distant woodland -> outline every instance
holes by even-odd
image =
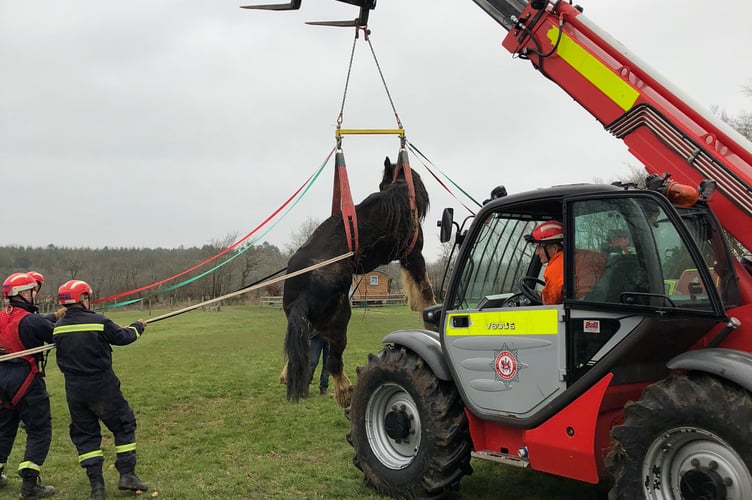
[[[68,248],[51,245],[44,248],[21,247],[17,246],[0,247],[0,275],[4,278],[14,272],[34,270],[43,274],[46,280],[37,300],[44,311],[55,308],[57,287],[70,279],[80,279],[89,283],[94,291],[96,299],[145,287],[181,273],[222,252],[228,246],[206,245],[202,247],[173,249],[119,248]],[[161,285],[116,300],[123,301],[142,299],[141,306],[168,307],[193,303],[221,296],[244,287],[277,272],[283,273],[288,259],[276,246],[265,243],[251,248],[230,251],[212,261]],[[280,281],[248,295],[281,295],[282,285]],[[191,280],[205,273],[201,278]]]

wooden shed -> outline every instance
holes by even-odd
[[[366,274],[353,276],[351,301],[355,306],[362,305],[360,306],[379,304],[385,304],[390,301],[389,286],[387,274],[381,271],[375,270]]]

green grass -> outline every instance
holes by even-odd
[[[286,322],[280,309],[257,306],[230,306],[217,311],[194,311],[149,325],[142,339],[129,346],[113,348],[115,370],[121,379],[123,392],[137,414],[138,475],[152,486],[141,498],[151,498],[154,492],[163,500],[274,498],[338,499],[343,498],[380,498],[362,483],[362,474],[352,464],[352,449],[345,439],[349,424],[332,398],[315,395],[298,403],[288,403],[278,377],[283,364],[282,344]],[[557,499],[605,498],[604,489],[539,473],[473,459],[474,474],[463,479],[452,499]],[[53,349],[47,368],[47,382],[52,402],[53,443],[42,473],[43,483],[55,485],[58,499],[85,499],[89,489],[84,471],[78,466],[76,451],[68,437],[69,420],[62,377],[56,365]],[[380,351],[382,335],[396,329],[421,327],[419,315],[402,306],[353,311],[345,354],[346,374],[355,382],[355,367],[364,364],[368,353]],[[112,435],[104,429],[105,475],[109,498],[127,498],[132,494],[118,492]],[[10,485],[0,492],[0,499],[17,498],[20,479],[15,473],[25,442],[25,434],[20,432],[8,465]],[[124,324],[144,316],[138,311],[110,313],[109,317]],[[152,311],[153,318],[167,311]]]

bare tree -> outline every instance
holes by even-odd
[[[291,255],[306,242],[322,222],[311,217],[308,217],[298,228],[291,233],[289,241],[285,247],[287,253]]]

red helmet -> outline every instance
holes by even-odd
[[[20,294],[22,291],[29,290],[36,288],[37,284],[36,280],[26,273],[19,273],[12,273],[2,284],[2,294],[5,299]]]
[[[43,275],[41,273],[34,271],[30,271],[25,274],[27,274],[38,282],[40,285],[44,283],[45,280]]]
[[[44,281],[44,277],[41,273],[34,271],[28,271],[27,274],[35,280],[37,284],[38,290],[41,289],[42,286],[45,280]]]
[[[88,283],[80,280],[70,280],[59,287],[58,292],[58,302],[62,305],[66,305],[75,304],[81,301],[83,295],[88,295],[90,296],[94,293]]]
[[[537,226],[527,240],[532,243],[556,243],[563,240],[563,224],[557,221],[546,221]]]

